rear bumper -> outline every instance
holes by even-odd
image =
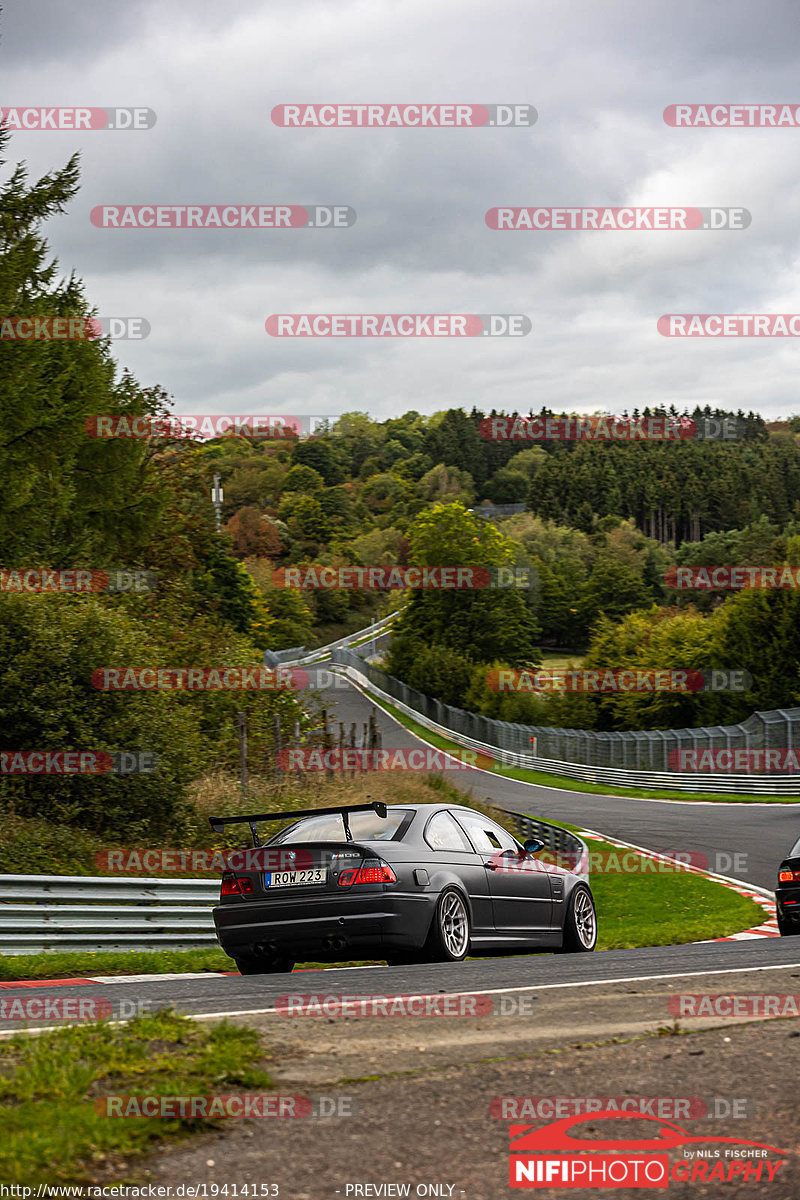
[[[314,954],[324,960],[327,953],[340,961],[350,950],[362,956],[391,948],[419,949],[426,940],[437,898],[435,894],[390,892],[386,890],[356,897],[321,896],[299,897],[293,901],[236,900],[216,907],[213,914],[218,939],[223,950],[231,956],[280,951],[296,959]]]
[[[777,889],[775,893],[777,913],[782,919],[800,926],[800,888],[796,886]]]

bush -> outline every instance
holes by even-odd
[[[7,595],[0,597],[0,656],[5,666],[0,681],[0,711],[4,750],[75,751],[145,751],[158,755],[159,765],[155,774],[108,775],[6,775],[0,778],[0,797],[5,808],[23,817],[39,816],[54,824],[78,825],[95,832],[124,831],[124,836],[157,836],[167,829],[180,830],[187,807],[186,792],[189,781],[199,772],[203,759],[198,713],[173,694],[157,692],[101,692],[92,685],[92,672],[101,667],[149,667],[162,665],[143,625],[95,596]]]

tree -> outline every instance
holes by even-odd
[[[288,472],[283,483],[283,490],[312,494],[319,492],[325,485],[325,480],[319,471],[303,463],[295,463]]]
[[[485,663],[499,658],[514,665],[535,660],[538,627],[519,588],[513,587],[477,586],[464,590],[414,589],[394,627],[387,669],[402,679],[417,678],[417,666],[424,647],[441,646],[470,659],[471,663]],[[409,529],[409,563],[418,566],[489,568],[508,567],[513,563],[513,546],[493,524],[479,520],[458,503],[435,506],[420,513]],[[459,667],[460,677],[466,689],[469,681]],[[475,576],[476,586],[483,581],[480,571]]]
[[[40,228],[48,218],[63,211],[78,190],[78,158],[74,155],[65,166],[30,185],[25,167],[19,164],[0,190],[0,309],[3,339],[0,360],[0,468],[3,480],[3,504],[0,510],[0,559],[10,566],[73,566],[112,556],[117,562],[146,541],[159,507],[149,467],[150,451],[144,441],[127,438],[101,440],[86,433],[99,414],[154,415],[164,410],[159,390],[144,391],[125,373],[118,381],[106,339],[84,336],[92,314],[79,279],[58,280],[58,262],[48,260],[49,250]],[[13,336],[13,321],[38,318],[74,320],[83,336],[66,340],[18,339]],[[4,165],[10,133],[0,126],[0,165]]]
[[[305,465],[312,468],[320,474],[328,487],[344,482],[344,473],[335,455],[328,437],[323,435],[298,442],[292,454],[292,465]]]

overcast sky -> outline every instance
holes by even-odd
[[[162,384],[180,412],[334,414],[357,409],[382,419],[412,408],[427,413],[446,407],[620,409],[652,403],[753,408],[773,417],[800,411],[797,383],[800,339],[667,339],[655,327],[661,313],[800,313],[798,188],[800,129],[672,129],[662,111],[672,103],[800,103],[800,22],[791,0],[676,0],[668,5],[632,0],[497,0],[491,5],[452,0],[370,0],[322,4],[300,0],[134,0],[97,7],[54,0],[6,0],[0,19],[3,105],[145,106],[157,111],[157,126],[148,131],[19,132],[11,139],[11,161],[26,160],[34,177],[62,164],[76,148],[82,153],[82,189],[68,212],[48,225],[49,242],[65,273],[76,270],[100,316],[144,316],[153,328],[147,341],[115,343],[114,356],[146,385]],[[484,225],[485,210],[498,205],[627,205],[745,206],[753,216],[747,231],[640,232],[494,232]],[[271,123],[273,105],[293,102],[528,103],[538,109],[538,124],[526,129],[288,129]],[[263,330],[270,313],[526,313],[533,331],[520,339],[275,339]],[[117,204],[350,204],[358,214],[354,227],[340,230],[106,230],[90,224],[94,205]]]

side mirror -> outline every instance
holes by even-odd
[[[532,855],[536,853],[544,847],[544,843],[536,838],[528,838],[523,844],[523,848],[527,854]]]

